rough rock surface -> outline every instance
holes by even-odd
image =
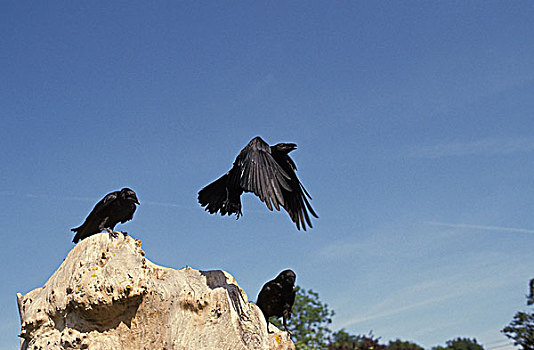
[[[232,276],[222,270],[200,271],[188,267],[178,270],[155,265],[146,259],[139,240],[122,235],[112,240],[106,232],[89,237],[82,241],[71,250],[61,265],[42,288],[38,288],[25,295],[17,294],[17,298],[21,320],[21,349],[87,349],[92,350],[127,349],[232,349],[295,349],[286,331],[267,334],[265,321],[259,308],[247,300],[247,296]]]

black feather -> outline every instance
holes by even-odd
[[[308,212],[315,217],[318,217],[307,199],[311,197],[300,182],[295,172],[296,168],[294,161],[289,157],[289,153],[297,147],[292,143],[280,143],[271,147],[259,137],[254,137],[237,156],[232,167],[228,173],[202,189],[198,194],[198,201],[205,210],[212,214],[218,212],[222,215],[236,214],[238,218],[242,215],[240,197],[243,192],[252,192],[265,204],[269,210],[280,210],[280,206],[284,208],[300,231],[301,226],[306,231],[306,226],[313,227]]]
[[[283,317],[283,323],[285,331],[287,331],[287,320],[290,319],[292,307],[294,303],[296,293],[294,287],[296,276],[294,272],[288,269],[283,271],[274,279],[266,283],[262,288],[258,296],[256,303],[263,313],[267,323],[267,331],[269,332],[268,324],[270,316]]]
[[[100,232],[106,228],[113,230],[117,223],[124,223],[132,219],[136,208],[136,204],[140,204],[134,191],[128,188],[124,188],[119,191],[112,192],[108,194],[101,200],[97,203],[82,225],[70,230],[76,233],[73,239],[74,244],[78,241]]]

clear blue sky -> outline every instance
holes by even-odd
[[[0,101],[1,129],[0,217],[3,253],[0,274],[0,349],[15,349],[20,328],[15,296],[43,285],[73,246],[70,228],[79,225],[96,202],[107,193],[127,185],[136,191],[142,203],[131,222],[119,227],[140,239],[150,261],[179,269],[187,264],[198,269],[223,269],[233,274],[253,301],[263,283],[287,267],[296,270],[298,285],[315,290],[335,313],[333,328],[360,335],[371,330],[385,341],[401,337],[430,348],[458,336],[475,337],[490,350],[507,343],[500,331],[524,305],[528,280],[534,277],[534,10],[532,1],[506,1],[202,2],[66,1],[44,2],[5,1],[0,4]],[[309,232],[298,232],[285,213],[270,212],[252,194],[243,197],[244,215],[239,221],[209,215],[195,202],[198,190],[228,170],[240,149],[257,134],[270,143],[290,141],[300,146],[292,155],[320,217]]]

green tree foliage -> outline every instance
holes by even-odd
[[[457,339],[447,341],[445,347],[440,346],[432,348],[432,350],[484,350],[484,349],[481,345],[477,343],[476,339],[462,338],[455,338]]]
[[[329,350],[386,350],[387,348],[385,345],[379,344],[379,336],[377,339],[371,332],[367,335],[351,335],[342,329],[333,334],[332,339],[329,344],[327,348]]]
[[[354,349],[353,343],[357,342],[357,337],[348,333],[343,329],[333,333],[332,338],[329,343],[328,348],[330,350],[350,350]]]
[[[414,343],[398,339],[394,341],[390,341],[386,348],[388,350],[424,350],[424,348]]]
[[[522,347],[522,349],[534,349],[534,311],[531,310],[526,312],[521,311],[517,312],[509,325],[502,330],[502,331],[506,336],[514,341],[514,344]],[[531,307],[534,303],[534,278],[530,282],[530,293],[527,297],[527,305]]]
[[[379,343],[380,337],[376,337],[371,331],[366,335],[351,335],[343,329],[333,333],[329,327],[335,312],[329,309],[328,305],[320,301],[318,293],[311,290],[304,290],[297,285],[295,302],[292,309],[292,316],[288,323],[288,329],[291,333],[297,350],[424,350],[424,348],[414,343],[400,340],[391,341],[386,345]],[[485,350],[475,339],[463,338],[446,341],[446,346],[433,347],[432,350]],[[280,329],[284,328],[279,320],[271,318],[273,324]],[[534,304],[534,288],[528,304]],[[530,319],[530,326],[534,325],[534,320]],[[523,349],[534,349],[532,346]],[[534,279],[530,285],[534,285]]]
[[[319,299],[319,294],[310,290],[307,291],[297,286],[295,302],[292,309],[292,316],[288,323],[288,328],[292,334],[292,338],[295,344],[297,350],[319,350],[326,349],[329,337],[331,333],[329,326],[331,324],[334,311],[329,310],[327,304],[322,303]],[[279,320],[274,320],[273,324],[279,328],[283,328]]]

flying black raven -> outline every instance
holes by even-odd
[[[267,323],[267,329],[268,333],[272,333],[269,330],[269,318],[272,316],[279,317],[283,317],[283,322],[284,330],[288,331],[286,322],[291,316],[291,310],[295,300],[296,293],[294,287],[296,275],[292,270],[288,269],[283,271],[274,279],[266,283],[262,288],[258,296],[256,305],[260,308],[264,315]]]
[[[106,229],[111,235],[116,236],[113,230],[117,223],[124,223],[132,219],[136,208],[136,204],[140,204],[135,192],[128,188],[123,188],[119,191],[115,191],[108,194],[101,200],[97,203],[82,225],[76,228],[70,230],[77,233],[73,239],[74,244],[85,238],[98,233]]]
[[[232,168],[224,175],[212,183],[203,188],[198,194],[198,202],[208,211],[212,214],[218,212],[222,215],[236,214],[238,219],[242,214],[240,197],[243,192],[253,192],[272,211],[274,206],[278,211],[281,205],[287,212],[299,231],[301,226],[306,231],[306,223],[311,229],[312,225],[308,212],[315,217],[318,218],[308,200],[310,196],[298,179],[295,172],[296,166],[293,160],[289,157],[289,153],[298,147],[293,143],[281,143],[271,146],[259,137],[254,137],[239,154],[233,164]]]

